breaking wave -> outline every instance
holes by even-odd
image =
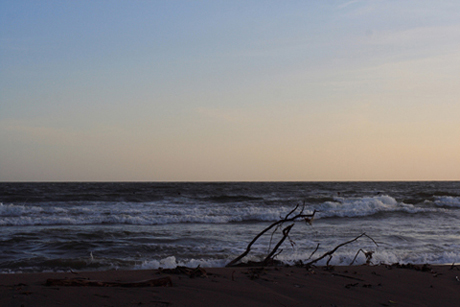
[[[208,204],[199,203],[195,204],[183,204],[162,202],[158,203],[137,203],[121,202],[117,203],[101,202],[46,203],[29,205],[25,204],[0,204],[0,226],[53,225],[91,225],[106,224],[115,225],[119,224],[138,225],[156,225],[190,223],[222,224],[229,223],[275,221],[292,209],[286,205],[275,206],[267,205],[259,201],[255,202],[247,201],[247,202]],[[437,197],[433,204],[416,205],[403,203],[388,195],[380,195],[369,197],[345,198],[338,197],[320,203],[306,204],[305,212],[318,211],[316,219],[327,218],[355,218],[371,216],[383,213],[432,213],[443,212],[448,208],[453,209],[460,208],[460,197],[443,196]]]

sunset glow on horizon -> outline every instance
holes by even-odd
[[[460,180],[460,22],[460,3],[453,1],[100,1],[19,1],[0,2],[0,181],[314,181],[399,180]]]

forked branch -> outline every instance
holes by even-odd
[[[372,238],[365,233],[362,233],[362,234],[358,236],[353,239],[346,242],[342,243],[338,245],[333,249],[325,253],[321,256],[305,264],[306,266],[310,266],[315,263],[329,256],[329,258],[327,262],[327,265],[329,265],[329,263],[332,258],[333,253],[335,253],[339,248],[356,241],[360,238],[362,237],[366,237],[370,239],[376,246],[378,246],[377,242]]]
[[[271,259],[278,249],[288,236],[289,233],[294,224],[297,220],[303,219],[310,224],[314,217],[316,210],[314,210],[312,214],[304,214],[305,202],[304,202],[302,207],[299,212],[300,213],[295,214],[299,207],[299,204],[292,210],[283,218],[273,223],[267,227],[258,234],[253,239],[247,246],[245,251],[233,260],[226,265],[228,267],[233,266],[236,264],[250,252],[253,244],[263,235],[275,227],[280,226],[284,223],[295,222],[283,229],[283,238],[279,241],[271,252],[270,251],[268,255],[263,262],[266,263]]]
[[[273,229],[271,236],[267,255],[263,261],[257,264],[266,265],[272,263],[274,259],[282,250],[277,253],[278,250],[287,238],[289,238],[289,234],[296,221],[303,219],[308,223],[311,224],[317,211],[315,209],[312,214],[304,214],[305,201],[299,212],[299,204],[292,210],[283,218],[273,223],[257,234],[247,246],[245,251],[233,260],[227,264],[227,267],[233,266],[240,262],[242,258],[249,254],[254,243],[262,236],[269,231]],[[363,237],[370,239],[377,247],[378,245],[376,241],[365,233],[362,233],[353,239],[340,244],[331,250],[325,253],[319,257],[303,265],[308,267],[327,257],[329,257],[326,263],[327,267],[334,254],[339,248],[354,242]],[[361,249],[360,249],[355,256],[352,263],[352,265],[361,251],[366,258],[366,264],[370,263],[374,252],[372,251],[367,252]],[[282,229],[282,237],[270,252],[272,239],[278,229]],[[319,244],[318,244],[308,259],[312,258],[319,248]],[[283,223],[292,223],[287,226],[283,228]],[[289,239],[291,242],[293,245],[293,241]]]

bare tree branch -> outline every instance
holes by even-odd
[[[298,203],[295,208],[288,213],[284,218],[273,223],[263,230],[257,235],[253,239],[247,246],[245,251],[225,266],[233,266],[237,263],[249,253],[253,244],[263,235],[270,230],[276,226],[275,230],[279,228],[284,223],[290,222],[294,222],[299,219],[305,219],[308,223],[313,219],[315,214],[318,211],[314,210],[312,214],[304,214],[305,202],[304,202],[302,207],[299,213],[293,215],[299,207]],[[274,251],[276,251],[281,245],[279,241],[276,247],[275,245]],[[280,239],[284,242],[287,235]],[[292,227],[292,225],[287,232],[289,232]],[[270,254],[274,255],[274,252]],[[283,232],[284,234],[284,229]]]
[[[309,266],[319,261],[328,256],[329,256],[329,258],[327,262],[327,265],[329,265],[329,263],[332,258],[333,253],[343,246],[354,242],[358,240],[358,239],[362,237],[366,237],[373,241],[374,244],[378,245],[376,241],[365,233],[362,233],[362,234],[358,236],[353,239],[346,242],[342,243],[338,245],[333,249],[332,250],[325,253],[321,256],[318,258],[307,263],[306,262],[306,266]]]
[[[367,252],[362,249],[359,249],[354,258],[350,264],[352,266],[360,252],[362,252],[366,258],[366,263],[367,265],[371,264],[372,254],[373,256],[374,251],[369,251]]]
[[[318,243],[315,249],[310,255],[307,259],[307,260],[312,258],[312,257],[316,252],[318,249],[320,245],[320,243]]]
[[[263,265],[267,265],[273,261],[275,257],[279,255],[282,251],[277,252],[286,239],[290,239],[291,245],[296,244],[289,237],[290,231],[298,220],[303,219],[308,223],[311,224],[317,211],[315,209],[312,214],[304,214],[305,203],[305,201],[299,211],[300,204],[297,204],[294,209],[287,213],[284,217],[268,226],[254,237],[252,241],[248,244],[245,251],[226,265],[228,267],[236,265],[243,258],[248,255],[251,250],[252,245],[262,236],[269,231],[272,230],[272,234],[271,234],[267,253],[268,253],[264,260],[259,264]],[[327,257],[328,257],[326,264],[328,266],[335,252],[341,247],[354,242],[363,237],[370,239],[377,247],[378,245],[376,241],[365,233],[363,233],[353,239],[340,244],[331,250],[325,253],[321,256],[305,264],[308,267],[317,262]],[[360,252],[362,252],[366,258],[366,264],[372,263],[371,262],[373,251],[367,252],[361,249],[360,249],[355,256],[351,264],[353,264]],[[274,235],[279,229],[282,229],[282,234],[281,238],[271,251],[271,246]],[[318,249],[320,245],[319,242],[316,247],[307,260],[311,259]],[[284,228],[282,228],[284,223],[292,223]]]
[[[272,252],[270,252],[264,260],[263,263],[265,264],[269,262],[269,261],[273,259],[272,257],[278,249],[288,236],[290,231],[294,225],[294,223],[290,225],[283,229],[283,236],[282,238],[273,249]]]

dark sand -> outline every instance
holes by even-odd
[[[304,268],[294,267],[286,267],[250,268],[246,267],[205,269],[206,276],[191,277],[184,273],[170,272],[161,272],[157,270],[60,273],[14,274],[0,274],[0,307],[57,306],[279,306],[396,306],[460,306],[460,266],[442,266],[416,266],[402,267],[381,265],[375,266],[334,267],[330,269],[319,267],[308,270]],[[173,285],[168,287],[143,287],[49,286],[45,285],[48,278],[65,279],[80,278],[110,282],[132,282],[159,278],[170,276]]]

